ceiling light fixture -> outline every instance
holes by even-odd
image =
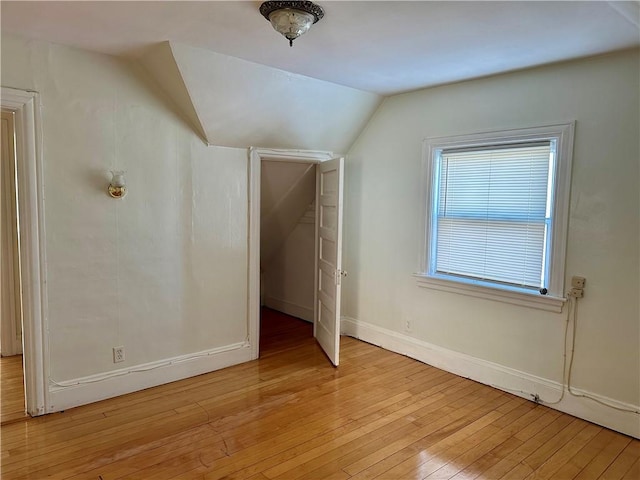
[[[311,25],[319,21],[324,15],[324,10],[319,6],[309,1],[266,1],[261,4],[260,8],[260,12],[266,19],[270,21],[274,29],[288,39],[291,47],[294,40],[305,33],[310,29]]]

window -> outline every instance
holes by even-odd
[[[426,234],[419,285],[490,298],[557,311],[561,310],[564,284],[564,257],[567,227],[573,124],[471,135],[428,139],[425,146]]]

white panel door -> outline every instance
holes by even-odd
[[[339,365],[340,317],[340,299],[342,271],[342,215],[344,158],[337,158],[318,164],[317,177],[317,219],[316,228],[317,232],[316,253],[317,262],[316,275],[317,300],[316,319],[314,323],[314,335],[334,366]]]

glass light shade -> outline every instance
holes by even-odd
[[[118,170],[113,170],[115,171],[111,171],[112,175],[112,179],[111,184],[112,185],[116,187],[124,187],[125,185],[124,175],[124,171]]]
[[[308,31],[315,20],[314,15],[295,9],[285,8],[273,11],[268,17],[274,29],[288,39],[291,47],[294,40]]]

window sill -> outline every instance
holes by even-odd
[[[498,289],[477,285],[464,283],[443,279],[431,277],[424,274],[413,274],[417,282],[418,286],[431,289],[498,301],[511,304],[558,313],[561,312],[566,299],[544,295],[539,295]]]

